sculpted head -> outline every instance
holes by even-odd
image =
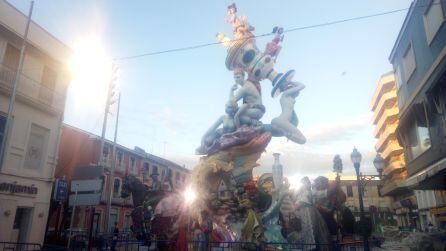
[[[238,68],[234,69],[234,79],[236,83],[242,86],[244,83],[245,78],[245,74],[243,70],[241,68]]]

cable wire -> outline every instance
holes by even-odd
[[[293,28],[285,30],[284,29],[284,33],[288,33],[301,30],[310,29],[338,24],[347,22],[354,21],[392,14],[401,12],[411,9],[409,8],[404,8],[383,12],[362,16],[345,19],[338,20],[311,25]],[[217,45],[223,44],[223,42],[217,41],[219,42],[214,42],[190,46],[171,49],[159,51],[145,53],[128,56],[118,57],[111,60],[115,61],[121,61],[134,59],[144,57],[157,55],[162,54],[182,51],[191,50]],[[253,36],[253,38],[256,38],[275,35],[271,33],[266,33],[262,34]],[[437,3],[432,4],[438,4],[446,0],[442,0]],[[238,40],[232,40],[231,40],[232,43]],[[426,6],[416,6],[419,7],[427,7]],[[240,40],[244,39],[239,39]]]

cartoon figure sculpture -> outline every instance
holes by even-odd
[[[242,69],[235,69],[234,72],[236,83],[240,85],[240,87],[235,94],[232,101],[234,103],[242,99],[243,103],[235,114],[234,117],[234,123],[237,128],[241,126],[242,124],[256,126],[259,124],[259,121],[265,112],[265,108],[262,103],[261,90],[259,85],[256,85],[252,82],[248,80],[244,80],[244,73]]]
[[[248,22],[246,17],[244,16],[237,17],[237,8],[235,3],[234,3],[228,6],[228,14],[229,18],[225,19],[225,21],[232,24],[233,33],[236,40],[246,38],[253,37],[252,31],[254,30],[254,27],[250,26]]]
[[[217,139],[223,135],[235,131],[236,127],[234,120],[234,116],[238,109],[237,104],[234,100],[234,92],[237,88],[237,84],[230,88],[229,100],[225,108],[226,115],[221,116],[206,132],[202,138],[200,147],[196,149],[196,154],[206,154],[212,147]],[[222,128],[218,127],[222,126]]]
[[[282,110],[282,113],[271,121],[272,129],[280,136],[285,136],[290,140],[296,143],[302,144],[306,142],[305,136],[297,129],[298,119],[296,114],[294,110],[295,99],[299,94],[301,90],[306,87],[302,84],[297,82],[293,82],[288,84],[284,89],[281,95],[280,102]]]
[[[311,223],[312,216],[311,218],[312,211],[311,207],[313,204],[313,198],[311,190],[311,183],[308,177],[305,177],[301,179],[302,186],[298,192],[297,196],[298,202],[298,214],[300,217],[302,224],[302,228],[301,237],[304,242],[309,243],[315,243],[314,233],[313,226]]]
[[[327,227],[312,200],[311,186],[305,186],[305,194],[311,198],[303,198],[299,204],[301,212],[296,214],[294,197],[288,186],[283,185],[282,168],[275,168],[269,176],[262,175],[257,182],[253,177],[253,168],[258,167],[257,161],[261,157],[272,137],[285,137],[298,144],[304,144],[306,139],[302,132],[297,128],[298,120],[294,107],[296,99],[305,86],[293,80],[295,71],[291,69],[281,73],[273,69],[282,47],[284,29],[276,26],[273,30],[275,37],[266,47],[265,51],[259,50],[255,37],[252,33],[254,29],[244,16],[237,16],[237,6],[232,4],[228,6],[228,17],[224,20],[231,24],[233,33],[232,39],[221,33],[217,34],[217,38],[227,49],[226,68],[233,73],[235,84],[229,88],[229,100],[225,105],[226,114],[218,118],[202,137],[200,146],[196,152],[202,156],[193,171],[190,179],[203,204],[194,208],[198,216],[204,209],[209,211],[209,220],[226,225],[228,232],[233,233],[236,240],[248,241],[256,245],[264,241],[281,242],[302,240],[301,229],[305,228],[311,232],[305,240],[314,243],[315,241],[328,242],[324,237]],[[261,120],[266,111],[263,101],[261,82],[267,79],[272,83],[271,98],[280,97],[281,113],[273,119],[270,124],[263,124]],[[230,174],[231,179],[229,183],[223,178]],[[311,229],[322,225],[322,231]],[[274,184],[274,189],[268,189],[269,183]],[[310,216],[304,223],[303,216]]]
[[[283,28],[281,27],[276,27],[278,26],[274,27],[272,33],[275,34],[276,34],[272,41],[267,44],[265,50],[265,54],[267,54],[269,55],[276,61],[279,54],[282,48],[280,45],[284,38],[283,32]]]

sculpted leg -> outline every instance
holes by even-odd
[[[276,118],[271,121],[272,128],[292,141],[299,144],[303,144],[307,141],[305,137],[300,130],[296,128],[296,127],[287,120],[278,118]]]

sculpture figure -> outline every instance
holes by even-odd
[[[241,86],[237,91],[232,98],[232,102],[237,103],[240,99],[244,103],[239,107],[238,111],[234,114],[234,123],[237,129],[242,125],[254,126],[258,126],[260,122],[259,121],[265,112],[265,108],[262,103],[260,84],[256,85],[252,82],[244,79],[244,73],[242,69],[238,68],[234,70],[234,74],[235,82]]]
[[[267,44],[265,50],[265,54],[271,55],[275,62],[282,48],[280,45],[284,38],[283,32],[283,28],[281,27],[276,27],[278,26],[274,27],[272,33],[275,34],[276,34],[272,41]]]
[[[294,110],[295,99],[299,94],[301,90],[305,87],[303,84],[296,82],[290,82],[281,95],[280,102],[282,110],[282,113],[271,121],[271,125],[274,133],[278,136],[284,136],[295,143],[304,144],[306,140],[305,136],[297,129],[298,119],[296,114]]]
[[[313,226],[311,222],[311,207],[313,204],[313,198],[311,190],[311,183],[308,177],[301,178],[302,185],[298,192],[297,197],[298,202],[297,207],[298,211],[297,212],[301,220],[302,226],[302,230],[300,235],[303,242],[308,243],[315,243],[314,233]]]
[[[224,134],[230,133],[235,131],[236,127],[234,121],[234,116],[238,109],[237,104],[234,100],[234,91],[238,88],[236,84],[231,87],[229,95],[229,100],[225,107],[226,115],[223,115],[216,120],[212,125],[206,132],[203,136],[201,140],[201,145],[196,150],[196,154],[207,154],[214,144],[216,140]]]
[[[329,230],[323,217],[319,212],[314,204],[315,200],[314,194],[312,188],[311,183],[308,177],[304,177],[301,181],[302,182],[302,186],[297,195],[297,216],[300,218],[302,226],[302,231],[300,232],[301,242],[310,244],[315,243],[328,243],[330,235]],[[319,246],[317,250],[328,250],[328,247],[324,246]],[[309,249],[316,248],[316,246],[310,246]]]
[[[225,21],[232,24],[233,33],[235,39],[242,39],[246,38],[253,37],[252,31],[254,30],[254,27],[250,26],[245,16],[242,16],[238,17],[237,14],[237,8],[235,3],[234,3],[228,6],[228,14],[229,18],[226,18]]]

